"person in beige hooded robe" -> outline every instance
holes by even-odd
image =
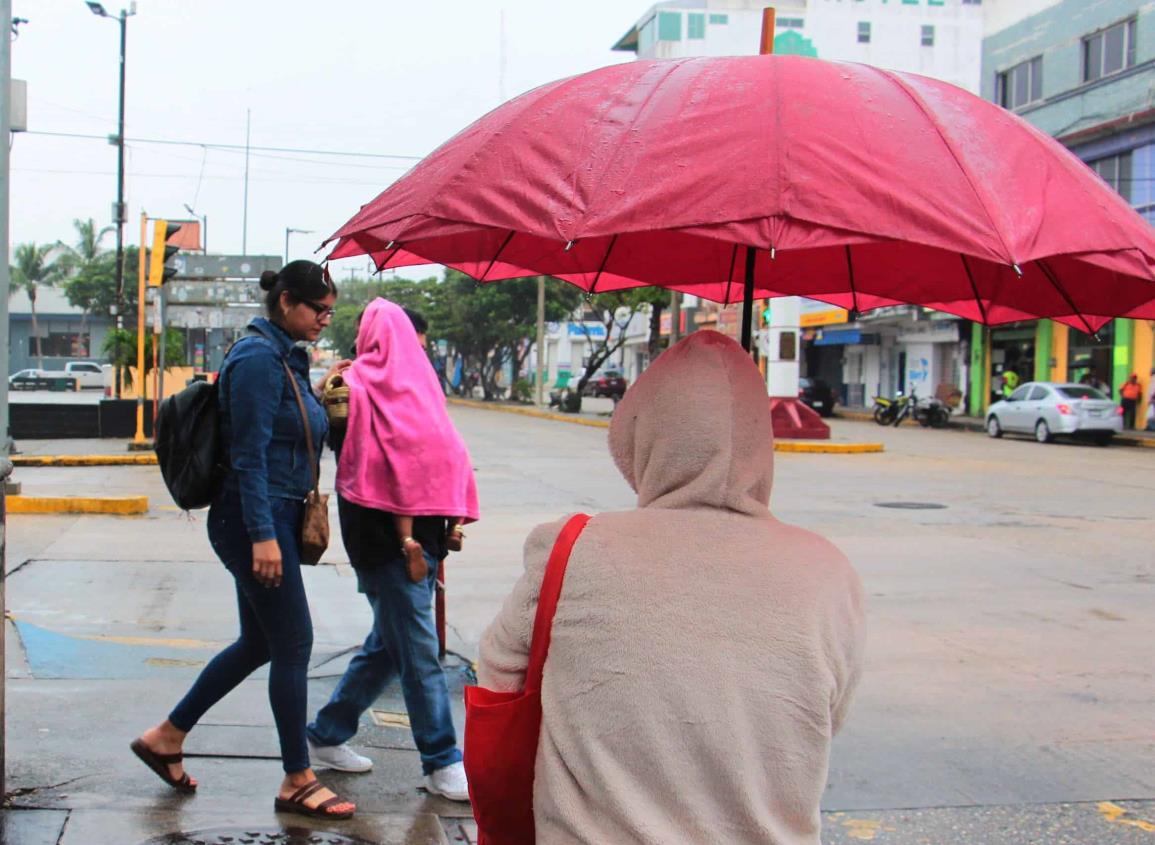
[[[576,543],[565,577],[543,674],[542,725],[536,760],[534,811],[538,843],[819,845],[819,804],[826,782],[831,739],[840,727],[859,676],[864,632],[862,585],[848,561],[832,544],[814,533],[781,523],[768,511],[774,462],[769,403],[759,371],[739,345],[719,333],[694,333],[662,355],[627,392],[615,411],[609,437],[612,458],[638,496],[637,509],[595,515]],[[479,684],[494,690],[515,691],[523,686],[537,601],[547,557],[566,519],[534,529],[525,545],[525,572],[480,642]]]

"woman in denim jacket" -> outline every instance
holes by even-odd
[[[181,751],[187,733],[213,705],[265,663],[270,663],[269,697],[279,737],[285,775],[276,803],[276,810],[329,818],[349,818],[356,809],[319,784],[310,766],[306,738],[306,673],[312,645],[312,626],[300,568],[300,534],[304,499],[313,482],[301,412],[282,363],[288,361],[304,401],[317,454],[327,432],[326,414],[308,385],[308,355],[299,343],[316,341],[331,319],[337,289],[321,266],[308,261],[293,261],[279,272],[261,275],[269,319],[255,318],[227,355],[219,376],[218,398],[229,473],[209,512],[208,532],[211,545],[235,579],[240,619],[240,638],[212,659],[166,721],[146,732],[132,744],[133,751],[168,784],[181,791],[195,790],[197,783],[183,771]]]

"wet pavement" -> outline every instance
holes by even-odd
[[[836,741],[824,809],[826,843],[1079,843],[1089,845],[1155,842],[1155,689],[1153,667],[1155,559],[1150,547],[1155,452],[1034,442],[835,421],[836,437],[885,440],[885,455],[777,455],[774,507],[780,517],[827,534],[850,556],[863,576],[870,602],[867,671],[846,729]],[[128,752],[128,741],[165,714],[204,662],[235,633],[232,586],[204,538],[204,513],[188,517],[169,504],[154,467],[22,468],[16,473],[28,494],[146,493],[153,505],[144,517],[12,516],[8,527],[7,734],[9,809],[0,815],[1,842],[62,845],[131,845],[182,832],[207,836],[273,832],[310,823],[272,813],[280,769],[263,673],[256,675],[223,701],[190,737],[188,769],[203,782],[196,796],[176,797]],[[605,430],[461,408],[453,412],[474,453],[486,517],[469,531],[466,550],[448,561],[450,648],[471,660],[479,637],[520,571],[520,545],[531,526],[573,511],[628,507],[632,498],[605,451]],[[368,715],[353,745],[376,762],[369,775],[320,772],[323,780],[360,806],[357,819],[311,827],[373,843],[470,842],[468,806],[425,795],[409,732],[396,724],[404,709],[396,686],[379,701],[380,724]],[[322,704],[368,626],[368,610],[336,540],[323,565],[305,573],[316,630],[309,694],[311,711]],[[25,451],[61,451],[62,444],[24,443]],[[117,442],[71,445],[113,453]],[[451,674],[456,691],[468,678],[460,668]],[[322,485],[331,487],[333,467],[327,461]],[[942,507],[885,508],[890,502]]]

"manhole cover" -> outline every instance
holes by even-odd
[[[234,827],[172,833],[154,837],[144,841],[139,845],[379,845],[366,840],[335,833],[299,828],[280,829],[249,827]]]
[[[942,504],[926,502],[884,502],[875,504],[876,507],[896,509],[925,510],[944,509],[948,506]]]

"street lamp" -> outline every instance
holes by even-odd
[[[86,0],[86,4],[91,12],[100,17],[117,21],[120,26],[118,134],[108,139],[118,147],[117,197],[113,215],[116,226],[116,257],[115,261],[116,305],[116,322],[118,330],[123,327],[124,294],[124,263],[123,230],[127,217],[124,200],[124,141],[126,44],[127,18],[136,14],[136,3],[132,2],[128,10],[122,9],[119,16],[110,15],[101,3],[90,0]],[[121,382],[118,371],[116,382],[116,396],[120,398]]]
[[[285,233],[284,261],[286,265],[289,261],[289,240],[291,234],[310,234],[314,233],[313,230],[308,230],[286,227]]]

